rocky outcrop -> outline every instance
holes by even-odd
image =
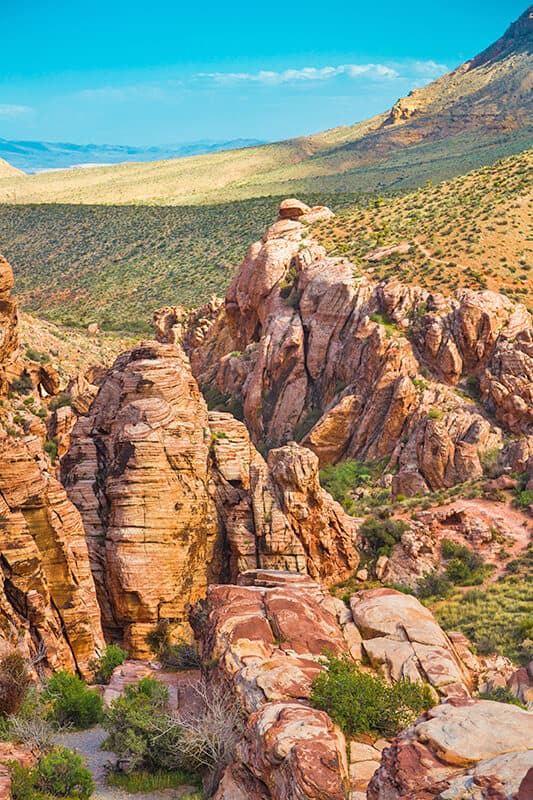
[[[209,424],[212,440],[211,449],[219,519],[225,533],[230,559],[230,575],[234,580],[240,572],[258,567],[303,572],[327,584],[351,574],[360,561],[355,545],[357,524],[320,486],[318,472],[318,459],[311,451],[293,442],[269,452],[267,464],[253,446],[245,426],[226,413],[209,412]]]
[[[11,296],[11,291],[14,285],[14,280],[12,268],[2,255],[0,255],[0,393],[5,394],[10,376],[10,370],[16,357],[18,348],[17,315],[17,303]]]
[[[188,606],[204,595],[216,553],[216,512],[208,490],[208,457],[209,439],[207,410],[182,351],[175,346],[150,343],[128,351],[118,358],[92,406],[90,416],[80,419],[71,433],[71,446],[62,463],[62,476],[70,496],[80,511],[85,522],[90,555],[105,626],[108,632],[122,637],[131,656],[138,657],[150,654],[144,638],[162,617],[173,622],[178,633],[187,629]]]
[[[473,673],[430,614],[416,599],[391,590],[365,590],[351,597],[351,608],[328,594],[308,577],[280,571],[252,570],[242,574],[237,585],[209,586],[206,602],[196,612],[192,620],[204,659],[216,666],[215,675],[227,684],[248,716],[246,732],[215,796],[220,800],[231,800],[242,797],[280,800],[284,797],[342,799],[350,786],[354,792],[365,789],[386,742],[351,742],[351,768],[347,770],[345,741],[326,715],[308,706],[312,681],[320,673],[324,651],[365,662],[392,680],[402,677],[430,683],[437,696],[467,699]],[[468,658],[476,660],[468,650]]]
[[[8,384],[20,377],[23,366],[18,358],[17,307],[10,293],[13,283],[12,267],[0,256],[0,394],[2,394],[3,422],[0,432],[0,652],[4,654],[16,647],[42,671],[64,669],[77,670],[86,677],[91,676],[90,661],[104,644],[94,583],[90,567],[84,529],[79,512],[69,500],[61,484],[52,476],[50,463],[42,448],[46,432],[40,417],[18,408],[16,417],[7,393]],[[29,385],[46,394],[57,392],[57,371],[47,364],[35,364],[35,374],[28,374]],[[22,430],[10,431],[10,420],[15,420]]]
[[[406,679],[427,682],[442,696],[451,697],[466,696],[473,687],[469,671],[451,642],[439,626],[431,613],[414,597],[389,589],[371,589],[352,595],[350,603],[354,621],[363,638],[362,647],[370,663],[390,680]]]
[[[70,497],[83,515],[105,628],[110,635],[122,638],[131,655],[137,659],[149,655],[145,636],[161,619],[170,620],[175,635],[189,635],[188,612],[213,580],[234,579],[241,570],[258,567],[288,569],[332,583],[351,574],[359,560],[355,546],[356,524],[319,485],[317,456],[294,443],[270,452],[267,464],[252,445],[245,426],[226,413],[208,412],[181,346],[149,342],[122,355],[104,380],[88,415],[79,419],[70,436],[70,446],[61,463],[62,477]]]
[[[89,561],[83,526],[79,513],[68,499],[62,486],[50,474],[38,440],[30,439],[27,444],[5,437],[0,441],[0,504],[1,508],[0,547],[2,554],[0,598],[1,618],[0,647],[4,653],[17,645],[31,661],[38,656],[44,666],[55,670],[65,668],[79,671],[86,676],[90,675],[89,662],[103,645],[100,617]]]
[[[399,800],[408,797],[412,800],[459,800],[469,798],[484,800],[508,800],[529,797],[520,787],[525,787],[526,777],[533,767],[533,715],[514,706],[485,700],[470,701],[459,704],[440,705],[429,711],[410,728],[403,732],[384,753],[380,767],[370,783],[368,790],[368,800]]]
[[[414,495],[482,476],[481,455],[502,444],[502,433],[490,420],[486,411],[515,433],[527,432],[531,426],[533,355],[531,351],[531,319],[525,308],[491,292],[458,291],[451,299],[394,281],[375,285],[350,262],[326,256],[325,250],[310,239],[305,210],[295,199],[282,203],[281,218],[249,250],[226,295],[224,307],[214,303],[193,315],[183,316],[166,310],[159,315],[158,336],[181,340],[190,357],[193,371],[204,391],[242,408],[244,419],[254,442],[274,446],[297,438],[319,456],[321,465],[347,458],[388,459],[397,470],[393,492]],[[456,386],[468,378],[480,388],[480,404],[475,404]]]

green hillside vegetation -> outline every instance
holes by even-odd
[[[254,200],[225,204],[180,207],[43,205],[39,206],[0,206],[0,250],[14,267],[17,294],[24,309],[51,321],[77,327],[96,321],[105,330],[125,330],[149,333],[153,311],[164,304],[195,306],[207,300],[212,294],[223,295],[247,249],[275,219],[279,198],[260,198]],[[352,206],[362,198],[355,196],[309,196],[303,198],[311,203],[327,202],[337,209],[347,204]]]

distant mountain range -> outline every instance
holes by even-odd
[[[262,140],[240,138],[226,141],[199,140],[199,141],[167,145],[143,147],[120,145],[109,145],[61,143],[34,141],[14,141],[0,138],[0,159],[4,159],[12,166],[26,173],[34,173],[55,169],[61,169],[84,166],[107,165],[129,162],[150,162],[211,153],[226,150],[231,150],[265,144]]]

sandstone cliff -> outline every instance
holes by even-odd
[[[53,477],[50,463],[43,449],[43,440],[46,434],[42,421],[22,406],[13,413],[14,400],[7,396],[8,384],[24,370],[18,358],[17,306],[10,294],[14,277],[8,263],[0,257],[0,393],[2,397],[2,416],[0,432],[0,615],[0,652],[6,652],[15,646],[46,670],[66,668],[90,676],[89,662],[104,644],[95,589],[90,567],[84,529],[79,512],[68,499],[62,485]],[[50,394],[54,392],[57,373],[47,365],[36,368],[36,376],[28,375],[28,389],[46,384]]]
[[[261,240],[252,245],[226,295],[225,304],[213,302],[189,315],[178,309],[163,309],[157,316],[157,336],[164,341],[181,341],[190,357],[193,372],[207,396],[240,407],[254,442],[273,446],[296,438],[318,455],[321,465],[347,458],[388,459],[390,471],[397,471],[392,490],[406,495],[447,487],[482,475],[482,453],[502,446],[501,426],[518,435],[531,431],[533,423],[533,332],[526,308],[494,293],[459,290],[452,299],[395,281],[374,284],[347,261],[330,257],[310,237],[309,222],[329,213],[326,209],[308,209],[292,200]],[[479,386],[478,400],[474,401],[464,391]]]
[[[256,567],[283,568],[312,575],[328,583],[347,577],[358,564],[355,522],[319,487],[317,456],[293,443],[270,452],[267,464],[252,445],[245,426],[228,414],[209,413],[181,346],[151,342],[122,354],[107,375],[87,416],[80,418],[71,433],[69,450],[60,463],[63,483],[83,517],[105,629],[110,636],[121,638],[133,658],[150,655],[144,638],[161,619],[171,622],[175,636],[188,635],[188,614],[192,605],[205,594],[209,582],[237,577],[239,570]]]

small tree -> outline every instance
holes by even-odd
[[[95,683],[108,684],[115,668],[121,665],[129,654],[119,646],[115,644],[110,644],[104,650],[100,656],[90,663],[90,667],[95,670]]]

